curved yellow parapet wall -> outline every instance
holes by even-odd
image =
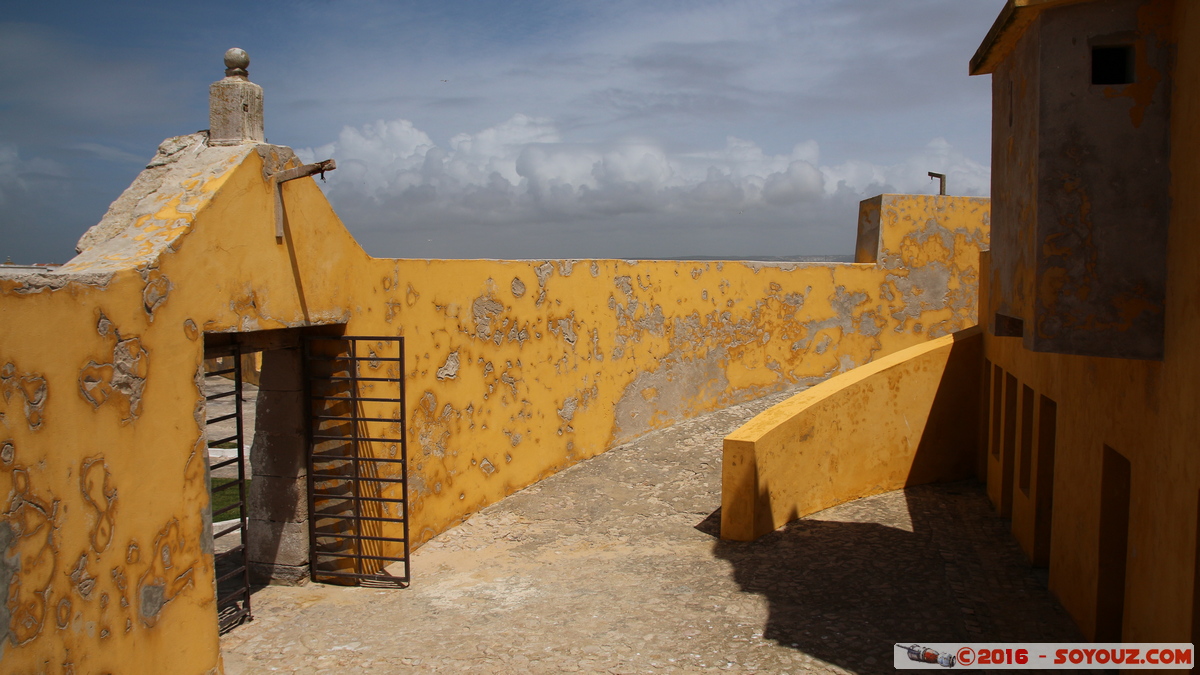
[[[763,412],[724,439],[721,538],[750,541],[792,520],[847,501],[912,485],[965,478],[973,474],[977,452],[982,333],[976,326],[892,354],[821,383]]]

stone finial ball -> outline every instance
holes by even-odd
[[[226,67],[232,69],[247,69],[250,62],[247,52],[239,48],[232,48],[227,50],[224,56],[224,62]]]

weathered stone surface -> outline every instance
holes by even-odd
[[[307,431],[305,427],[304,413],[306,409],[307,401],[302,391],[282,391],[261,389],[257,401],[257,430],[274,434],[295,435],[302,438]]]
[[[308,516],[307,501],[307,479],[303,477],[296,478],[256,475],[251,483],[249,499],[249,513],[253,518],[279,522],[305,522]]]
[[[248,553],[250,561],[262,563],[298,566],[307,564],[309,560],[309,550],[308,543],[309,535],[307,522],[278,522],[251,518],[248,522]]]
[[[210,84],[210,145],[233,145],[243,143],[260,143],[264,141],[263,91],[260,86],[247,80],[243,77],[231,76]]]
[[[304,388],[304,372],[301,351],[297,349],[279,349],[262,352],[262,358],[260,388],[264,390],[301,392]]]
[[[306,440],[303,434],[281,434],[261,431],[254,434],[251,462],[253,476],[302,477],[307,475]]]
[[[1082,639],[1026,561],[976,483],[918,487],[854,501],[807,517],[749,544],[717,541],[721,440],[725,434],[771,404],[786,398],[786,393],[708,415],[650,435],[575,466],[481,511],[461,526],[438,535],[413,555],[413,586],[399,591],[310,584],[302,588],[269,587],[254,594],[255,619],[221,638],[226,673],[311,672],[367,673],[754,672],[891,673],[895,641],[1078,641]]]
[[[301,586],[309,584],[309,565],[296,566],[259,563],[251,562],[249,566],[251,584],[293,586]]]

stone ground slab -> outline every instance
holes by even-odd
[[[1031,569],[1008,533],[1008,523],[994,515],[981,486],[972,482],[911,488],[850,502],[797,521],[753,543],[718,541],[721,441],[725,434],[789,394],[779,394],[685,422],[583,462],[478,513],[466,523],[435,538],[412,556],[413,582],[409,589],[386,590],[318,585],[261,588],[252,596],[255,619],[221,638],[228,673],[451,673],[834,672],[891,673],[894,643],[973,641],[1083,641],[1073,623],[1045,589],[1044,576]]]

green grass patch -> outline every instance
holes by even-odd
[[[210,482],[210,493],[212,497],[212,510],[214,514],[218,511],[239,501],[239,490],[235,487],[230,487],[220,491],[215,491],[218,487],[237,482],[237,478],[212,478]],[[238,509],[232,509],[224,513],[214,516],[214,522],[220,522],[226,520],[233,520],[239,517]],[[251,481],[245,481],[245,491],[248,498]]]

